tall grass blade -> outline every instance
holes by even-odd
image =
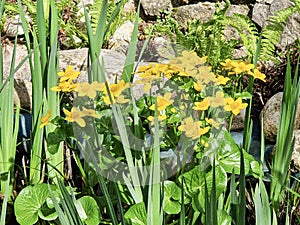
[[[56,198],[56,197],[51,189],[50,185],[48,183],[48,188],[50,195],[52,201],[55,208],[55,210],[58,214],[59,222],[60,220],[61,225],[70,225],[71,223],[67,217],[65,215],[63,211],[58,204],[58,202]],[[61,196],[60,198],[62,198]]]
[[[240,153],[241,157],[240,162],[240,167],[239,186],[239,208],[238,210],[239,212],[237,224],[241,225],[245,225],[246,211],[246,194],[245,196],[246,186],[245,176],[244,159],[243,151],[241,148]]]
[[[276,211],[279,210],[280,203],[283,199],[285,189],[284,187],[287,182],[289,164],[290,164],[292,154],[294,145],[294,139],[293,134],[295,121],[298,102],[300,91],[300,84],[298,80],[298,70],[299,62],[298,60],[293,82],[291,76],[291,68],[289,56],[288,57],[285,82],[281,108],[280,111],[280,116],[278,129],[276,141],[276,149],[272,163],[271,174],[272,176],[270,192],[270,198],[274,207]]]
[[[33,41],[29,38],[29,30],[24,11],[20,0],[18,0],[18,9],[20,14],[22,25],[25,35],[26,45],[29,59],[29,63],[31,72],[32,88],[32,131],[30,159],[30,182],[34,184],[38,183],[40,179],[41,173],[42,147],[43,129],[39,128],[40,124],[40,120],[42,111],[44,83],[43,77],[43,69],[41,59],[41,54],[39,42],[37,34],[35,29],[32,30]],[[32,52],[30,43],[33,42],[33,61],[31,56]],[[42,25],[45,27],[45,24]]]
[[[104,179],[100,174],[101,174],[100,171],[97,171],[97,175],[99,183],[101,190],[102,191],[106,201],[108,209],[108,212],[112,221],[112,224],[114,225],[118,225],[118,222],[115,210],[113,205],[112,200],[108,191],[107,186]]]
[[[14,175],[14,167],[16,152],[17,141],[17,137],[19,126],[19,119],[20,103],[17,104],[16,112],[14,112],[14,80],[13,76],[15,72],[15,58],[16,54],[17,36],[15,40],[11,63],[10,68],[10,72],[7,85],[5,87],[1,93],[0,91],[0,173],[1,179],[0,183],[2,192],[7,191],[11,194],[13,189],[14,180],[14,176],[11,176],[9,180],[7,177],[9,173]],[[8,191],[3,189],[7,187],[7,183],[9,183],[9,187]]]
[[[236,191],[235,179],[235,175],[234,168],[231,174],[230,181],[230,202],[231,216],[233,221],[237,221],[238,215],[238,197]]]
[[[138,26],[139,17],[140,5],[139,5],[137,9],[137,11],[134,26],[132,34],[131,39],[128,50],[126,58],[122,75],[122,79],[127,82],[133,81],[132,80],[132,75],[136,53],[137,46]]]
[[[50,29],[50,54],[48,59],[47,76],[47,82],[46,93],[47,101],[45,101],[44,114],[45,114],[49,108],[51,111],[51,117],[55,117],[60,115],[60,109],[59,105],[60,105],[58,93],[51,91],[51,87],[56,86],[57,82],[57,77],[56,75],[58,71],[58,32],[59,26],[58,28],[57,10],[55,5],[54,0],[51,0],[50,3],[51,14],[50,16],[51,20]],[[64,156],[63,151],[61,143],[57,148],[55,154],[52,154],[46,151],[46,156],[49,160],[49,163],[53,166],[59,171],[58,173],[49,166],[48,165],[48,169],[49,177],[54,179],[57,176],[64,173],[63,169],[64,165]],[[47,138],[49,133],[53,132],[56,127],[50,123],[46,128],[46,136]]]
[[[152,147],[152,159],[150,169],[150,183],[148,195],[148,208],[147,219],[148,223],[147,224],[153,225],[158,224],[162,224],[162,216],[160,212],[161,206],[160,202],[161,196],[160,165],[160,138],[159,133],[160,135],[158,119],[157,103],[156,101],[156,106],[154,124],[154,143]]]
[[[5,225],[6,214],[7,206],[9,195],[9,184],[8,182],[5,189],[6,189],[4,196],[4,198],[2,204],[1,212],[0,225]],[[10,180],[10,172],[8,172],[8,180]]]
[[[263,182],[260,178],[259,180],[259,183],[256,185],[254,194],[253,199],[254,201],[255,211],[256,225],[271,225],[272,223],[271,209],[269,204],[269,200],[267,191]]]

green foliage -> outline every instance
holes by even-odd
[[[225,23],[230,26],[236,29],[241,40],[245,48],[248,55],[248,59],[251,61],[256,51],[257,40],[258,36],[258,32],[256,27],[249,17],[244,15],[235,13],[232,17],[226,17],[225,19]]]
[[[276,149],[272,165],[272,174],[271,189],[270,198],[272,202],[274,209],[278,212],[280,204],[284,198],[285,194],[285,187],[288,183],[289,171],[289,167],[291,160],[292,153],[294,148],[294,144],[295,140],[293,135],[299,96],[300,96],[300,84],[298,75],[299,57],[293,80],[292,79],[292,73],[291,69],[290,60],[288,56],[286,75],[281,109],[280,110],[280,116],[276,141]]]
[[[179,25],[177,21],[173,18],[171,12],[166,12],[164,18],[159,18],[157,24],[154,25],[154,34],[158,32],[158,33],[168,35],[179,47],[179,52],[181,49],[195,50],[199,56],[208,56],[208,63],[215,69],[219,64],[219,62],[231,57],[234,49],[238,42],[234,39],[228,40],[226,38],[224,32],[226,25],[228,19],[226,15],[226,12],[231,2],[227,1],[225,7],[222,9],[220,5],[216,4],[216,12],[209,21],[203,22],[200,20],[189,21],[186,30],[182,30]]]
[[[28,186],[22,189],[15,201],[14,207],[15,209],[15,214],[18,222],[22,225],[28,225],[35,224],[40,217],[44,220],[55,220],[57,217],[57,213],[54,208],[53,204],[49,201],[50,197],[48,188],[48,184],[38,184],[34,186]],[[51,185],[50,187],[52,191],[56,191],[56,187]]]
[[[296,12],[297,8],[291,6],[284,9],[277,11],[274,15],[269,17],[268,22],[269,22],[262,30],[262,36],[261,47],[259,55],[259,59],[263,61],[270,60],[270,59],[275,61],[276,62],[277,61],[275,57],[274,56],[275,46],[280,42],[281,36],[283,32],[284,26],[289,17],[295,12]]]
[[[135,225],[146,225],[147,223],[147,215],[145,206],[143,202],[139,203],[138,203],[130,207],[128,211],[126,212],[124,218],[125,216],[126,224]]]

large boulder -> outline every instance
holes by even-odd
[[[141,0],[140,2],[144,18],[145,19],[156,19],[160,14],[161,10],[172,10],[173,7],[172,4],[171,0],[155,0],[157,1],[149,0]]]
[[[26,109],[31,110],[32,96],[31,73],[29,63],[27,59],[24,64],[14,73],[15,87],[15,102],[20,101],[21,107]],[[75,70],[81,71],[78,82],[88,81],[88,64],[87,60],[88,54],[88,48],[81,48],[83,49],[61,50],[60,52],[59,67],[59,71],[62,71],[66,69],[68,65],[72,65]],[[124,54],[113,50],[103,49],[102,48],[100,58],[104,60],[104,65],[106,73],[107,78],[109,82],[114,82],[116,76],[120,76],[122,73],[126,57]],[[11,62],[13,51],[13,45],[7,45],[3,47],[3,61],[4,59],[3,68],[3,74],[5,79],[9,76],[10,72]],[[24,58],[28,56],[27,50],[24,45],[17,45],[16,55],[15,60],[15,68]]]
[[[273,0],[257,0],[257,4],[254,4],[251,17],[252,21],[259,25],[261,27],[265,27],[268,23],[268,19],[275,14],[276,11],[284,9],[291,6],[291,7],[295,7],[293,1],[291,0],[283,0],[279,1]],[[296,39],[300,37],[300,17],[298,12],[295,12],[288,20],[285,25],[284,27],[284,31],[281,37],[280,47],[284,48],[288,45],[294,43]]]
[[[263,116],[263,123],[264,135],[267,141],[275,143],[276,139],[280,116],[280,110],[282,102],[283,92],[279,92],[270,98],[265,105],[260,115],[261,119]],[[296,130],[299,126],[300,122],[300,105],[298,105],[297,113],[294,127],[295,127]]]
[[[174,16],[178,23],[180,27],[186,28],[187,26],[187,22],[199,19],[202,21],[208,21],[212,16],[215,12],[215,3],[209,2],[201,2],[197,4],[188,5],[177,7]]]
[[[134,27],[134,24],[129,20],[124,23],[118,28],[110,39],[109,42],[109,48],[112,49],[119,49],[123,52],[125,53],[129,45]]]

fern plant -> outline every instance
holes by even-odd
[[[225,18],[225,21],[226,25],[230,26],[234,28],[235,28],[238,33],[242,43],[246,50],[246,52],[248,56],[248,60],[250,60],[251,61],[256,51],[256,47],[258,38],[258,31],[255,25],[251,20],[250,18],[244,15],[235,13],[232,18],[229,16]]]
[[[170,12],[164,13],[166,15],[164,17],[159,19],[157,23],[154,26],[154,33],[159,33],[164,35],[168,35],[171,39],[174,42],[182,48],[190,50],[195,50],[199,56],[209,56],[208,61],[213,68],[217,67],[219,62],[224,61],[226,58],[231,57],[234,48],[238,42],[232,39],[228,41],[225,36],[224,32],[226,25],[226,11],[230,5],[230,1],[226,1],[225,7],[221,9],[220,5],[216,3],[216,11],[210,20],[206,22],[202,22],[201,20],[195,20],[188,23],[187,29],[182,31],[176,20],[172,16]]]
[[[265,26],[262,30],[262,37],[261,48],[259,56],[261,61],[265,61],[271,59],[276,62],[276,59],[272,56],[274,55],[275,47],[280,41],[281,40],[281,36],[284,30],[284,26],[286,22],[291,15],[296,12],[297,8],[291,6],[284,9],[278,11],[272,16],[270,16],[268,20],[269,24]]]

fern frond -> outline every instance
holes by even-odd
[[[251,60],[255,53],[256,49],[256,44],[258,36],[258,31],[254,23],[246,16],[241,14],[237,14],[235,13],[233,17],[227,17],[226,21],[227,25],[228,25],[236,29],[238,33],[249,57]]]
[[[262,36],[261,47],[259,55],[259,60],[261,61],[272,60],[276,62],[277,61],[275,57],[274,56],[275,46],[280,42],[281,38],[281,36],[284,30],[284,26],[289,17],[297,10],[296,7],[287,7],[287,8],[280,10],[279,10],[272,16],[270,16],[268,20],[269,24],[262,29]]]

